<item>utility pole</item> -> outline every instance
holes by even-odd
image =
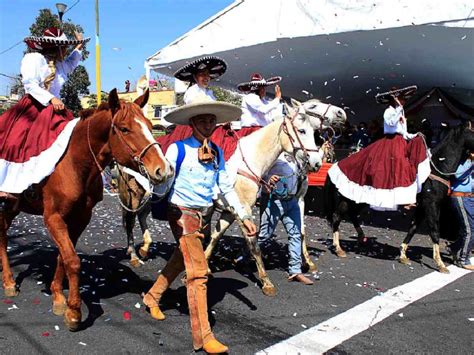
[[[99,0],[96,0],[95,13],[96,11],[96,81],[97,101],[97,105],[99,106],[101,102],[101,86],[100,65],[100,52],[99,31]]]

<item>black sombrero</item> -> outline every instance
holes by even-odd
[[[185,81],[193,81],[193,77],[198,71],[208,69],[211,79],[217,78],[224,74],[227,68],[227,63],[222,59],[218,57],[214,56],[206,56],[197,59],[187,64],[179,69],[174,73],[174,77],[180,80]]]
[[[382,93],[378,93],[375,97],[376,102],[380,104],[388,104],[391,102],[391,98],[394,97],[403,97],[404,99],[408,99],[412,97],[416,92],[417,91],[417,87],[416,85],[412,85],[404,88],[399,89],[395,89],[387,92]]]
[[[253,75],[252,73],[251,80],[248,82],[240,83],[237,87],[239,91],[246,92],[252,91],[257,89],[258,87],[274,85],[281,81],[283,79],[279,76],[277,76],[266,79],[264,79],[262,75],[258,73],[254,73]]]

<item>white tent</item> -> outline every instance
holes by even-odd
[[[178,68],[196,57],[213,54],[224,58],[228,63],[228,71],[216,85],[234,89],[239,82],[247,81],[253,72],[259,72],[266,76],[280,75],[284,78],[281,84],[283,95],[304,100],[313,96],[336,105],[344,106],[359,119],[371,119],[383,109],[373,99],[377,92],[387,90],[394,86],[401,87],[416,84],[422,93],[434,87],[442,87],[453,95],[461,94],[460,100],[474,106],[474,23],[473,2],[462,0],[282,0],[239,0],[146,59],[145,65],[148,75],[151,69],[170,76]]]

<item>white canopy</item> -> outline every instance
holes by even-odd
[[[474,17],[472,1],[458,0],[370,0],[239,0],[145,60],[146,71],[155,70],[168,76],[191,59],[204,55],[218,55],[228,62],[228,70],[215,85],[235,89],[238,83],[249,80],[252,73],[259,72],[266,77],[276,75],[284,77],[281,83],[283,95],[303,100],[314,97],[346,108],[360,119],[372,120],[383,108],[375,104],[374,95],[380,91],[385,91],[394,86],[418,85],[420,92],[428,91],[433,87],[443,87],[451,92],[458,90],[474,90]]]

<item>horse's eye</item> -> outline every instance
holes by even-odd
[[[129,129],[125,127],[119,127],[119,129],[122,133],[126,134],[129,133]]]
[[[306,130],[304,129],[299,129],[298,132],[303,135],[306,134]]]

